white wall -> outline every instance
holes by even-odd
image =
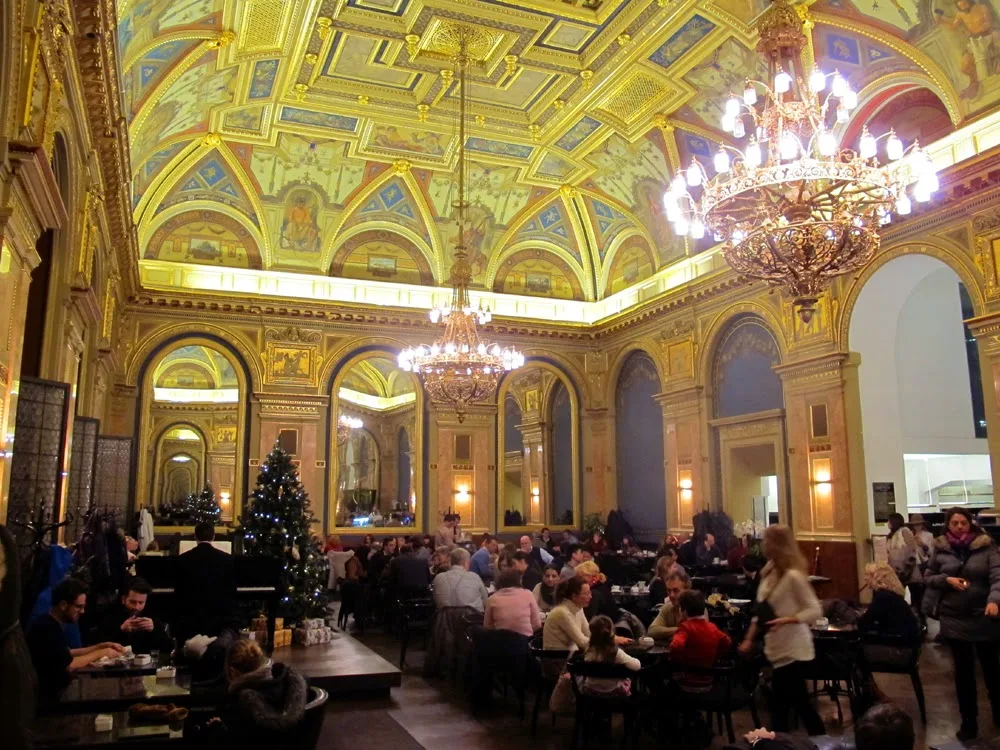
[[[907,505],[904,453],[942,454],[987,453],[986,441],[974,438],[968,366],[965,349],[957,275],[938,260],[925,256],[907,255],[886,264],[866,283],[852,314],[849,336],[851,349],[861,355],[859,373],[869,521],[874,533],[871,487],[872,482],[894,482],[898,510],[905,513]]]

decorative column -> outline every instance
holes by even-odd
[[[1000,485],[1000,313],[994,313],[967,321],[967,325],[976,339],[979,353],[981,377],[987,433],[987,443],[989,450],[994,498],[994,507],[997,507],[996,493]]]
[[[659,394],[656,398],[663,412],[664,450],[665,456],[664,460],[667,526],[672,533],[691,532],[693,528],[693,516],[708,506],[707,463],[707,452],[702,440],[704,420],[702,386],[694,386]]]
[[[791,504],[791,526],[813,572],[835,579],[822,595],[846,598],[856,597],[860,586],[859,574],[868,558],[867,548],[863,543],[868,537],[867,507],[861,427],[861,408],[855,361],[845,353],[830,353],[774,367],[783,382],[786,418],[787,466]],[[819,568],[813,570],[818,558]]]
[[[430,427],[428,464],[429,478],[428,511],[424,514],[430,531],[436,528],[449,508],[461,516],[461,527],[466,533],[475,534],[495,530],[497,523],[496,480],[496,422],[497,410],[495,405],[469,405],[464,422],[459,422],[453,408],[430,404]]]
[[[582,461],[583,465],[582,510],[583,515],[596,512],[606,517],[608,512],[616,507],[616,477],[611,459],[613,453],[612,442],[615,436],[613,416],[607,408],[583,409],[582,418]],[[574,519],[576,527],[581,526],[583,518]]]

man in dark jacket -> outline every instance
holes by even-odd
[[[416,555],[410,545],[405,545],[399,556],[393,559],[389,564],[388,575],[390,585],[400,596],[410,596],[426,594],[431,581],[429,564],[427,560]]]
[[[96,641],[113,641],[132,648],[134,654],[147,654],[154,650],[173,651],[173,641],[167,634],[163,623],[142,614],[152,589],[143,578],[134,577],[127,581],[119,600],[105,615],[98,627]]]
[[[231,555],[215,548],[212,544],[215,534],[213,524],[200,522],[195,528],[195,537],[198,543],[195,548],[181,555],[178,559],[175,595],[177,618],[174,629],[181,643],[196,634],[215,636],[228,625],[232,617],[235,588],[235,565]]]

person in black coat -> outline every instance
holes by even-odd
[[[541,569],[534,564],[534,559],[527,553],[522,550],[519,550],[510,557],[510,565],[520,573],[522,587],[528,590],[533,591],[536,585],[542,583],[542,576]]]
[[[227,693],[218,714],[196,733],[196,745],[215,750],[246,750],[250,748],[270,748],[274,750],[297,748],[295,730],[304,719],[308,695],[308,689],[305,679],[293,669],[282,663],[270,664],[256,641],[238,640],[231,647],[226,659]]]
[[[104,615],[96,630],[94,640],[98,642],[110,641],[131,647],[134,654],[148,654],[154,650],[169,652],[173,650],[173,641],[167,634],[163,623],[143,614],[149,596],[152,592],[150,585],[141,577],[133,577],[127,581],[119,599]]]
[[[175,597],[176,615],[174,629],[181,643],[198,634],[216,636],[231,623],[236,590],[234,561],[231,555],[215,548],[212,544],[215,534],[213,524],[200,522],[195,528],[196,547],[178,557]]]
[[[888,563],[873,563],[866,566],[866,580],[873,593],[871,604],[857,622],[857,629],[862,632],[897,635],[916,645],[920,634],[920,624],[910,605],[905,600],[903,587],[893,568]]]

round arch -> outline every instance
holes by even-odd
[[[381,339],[362,346],[355,343],[342,348],[327,360],[320,375],[320,382],[325,384],[325,392],[329,394],[330,402],[326,428],[326,438],[328,461],[324,481],[325,501],[323,511],[323,525],[326,532],[336,529],[336,487],[331,478],[339,476],[339,454],[335,431],[340,409],[340,386],[354,365],[372,357],[383,356],[395,361],[402,347],[400,343],[386,339]],[[427,450],[428,414],[423,386],[416,374],[404,373],[411,379],[416,395],[415,424],[416,435],[411,436],[410,446],[418,446],[419,458],[413,465],[413,485],[410,489],[417,495],[414,510],[415,524],[411,531],[421,532],[426,524],[424,503],[426,492],[424,466]],[[399,531],[396,527],[366,529],[367,533],[390,535]],[[340,527],[341,532],[355,531],[344,527]]]
[[[700,381],[710,389],[715,356],[720,338],[727,330],[734,319],[744,315],[752,315],[761,319],[774,338],[778,346],[781,362],[787,361],[788,351],[788,344],[779,320],[770,309],[755,302],[741,302],[732,305],[721,312],[710,323],[699,355],[698,374]]]
[[[524,408],[511,389],[518,375],[533,367],[555,375],[552,386],[542,391],[539,410],[546,421],[551,422],[552,403],[556,390],[555,384],[560,383],[565,387],[570,400],[571,416],[571,439],[573,512],[574,525],[582,522],[582,474],[581,449],[582,421],[580,417],[582,406],[581,391],[572,373],[557,359],[545,354],[526,354],[524,367],[516,371],[505,373],[498,387],[496,397],[497,408],[496,451],[496,527],[508,532],[527,531],[537,528],[536,526],[506,526],[502,524],[501,501],[503,497],[504,466],[504,451],[503,447],[506,424],[505,399],[509,395],[517,402],[519,407]]]
[[[613,361],[608,371],[608,375],[605,387],[605,401],[613,417],[617,384],[623,367],[631,355],[636,352],[641,352],[647,355],[653,363],[657,372],[661,392],[666,379],[662,364],[656,354],[658,348],[653,340],[648,337],[631,342],[617,352]]]
[[[200,480],[203,485],[206,478],[206,458],[209,451],[210,445],[204,432],[200,426],[188,420],[179,419],[175,422],[169,423],[158,432],[153,447],[154,462],[150,485],[150,498],[157,498],[157,488],[164,479],[161,475],[162,463],[159,459],[162,446],[166,439],[167,434],[174,429],[189,429],[198,434],[202,445],[202,459],[198,459]]]
[[[150,504],[150,499],[137,496],[137,489],[143,493],[149,489],[151,426],[147,405],[153,403],[153,376],[159,364],[174,350],[187,346],[202,346],[216,351],[228,361],[236,373],[242,406],[237,407],[237,433],[238,439],[235,460],[232,515],[237,519],[242,509],[243,498],[247,495],[246,482],[250,452],[251,396],[256,390],[250,362],[231,340],[215,334],[177,326],[172,333],[151,337],[137,353],[130,368],[135,379],[128,382],[137,386],[134,428],[138,443],[132,457],[132,463],[130,496],[136,505],[132,510]]]
[[[504,247],[502,251],[493,255],[487,268],[484,280],[485,289],[494,289],[498,275],[504,262],[524,250],[535,250],[554,255],[561,261],[560,265],[565,266],[565,270],[574,275],[582,293],[583,301],[593,301],[594,297],[593,285],[587,283],[587,274],[582,265],[566,250],[552,243],[541,240],[523,240],[512,245]]]
[[[970,296],[976,317],[987,313],[984,291],[986,284],[982,274],[969,254],[957,247],[943,241],[936,237],[934,242],[906,242],[893,245],[879,252],[851,282],[842,298],[841,310],[838,325],[838,342],[842,351],[850,351],[849,337],[851,317],[866,283],[884,266],[897,258],[913,254],[925,255],[939,260],[956,273],[966,288]]]

